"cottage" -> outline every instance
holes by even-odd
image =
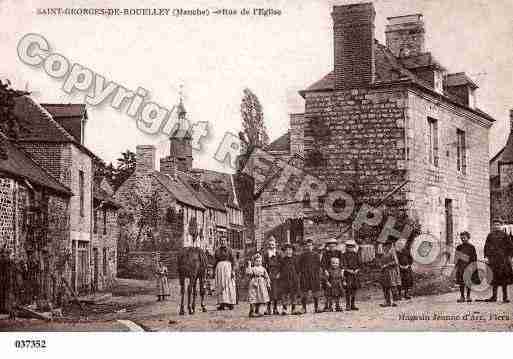
[[[0,131],[0,252],[0,309],[0,313],[7,310],[9,296],[15,297],[18,304],[33,303],[37,298],[52,301],[58,296],[57,289],[67,269],[66,260],[69,254],[69,224],[67,216],[72,191],[57,180],[32,160],[28,154],[16,145],[16,142]],[[14,263],[23,274],[26,282],[14,285]]]

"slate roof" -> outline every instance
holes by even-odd
[[[22,126],[20,133],[20,140],[25,141],[34,141],[65,142],[76,142],[76,140],[61,126],[54,120],[48,111],[38,104],[29,96],[20,96],[15,99],[14,114],[21,119],[23,124],[27,124],[27,126]]]
[[[208,188],[198,180],[189,175],[182,172],[177,171],[177,175],[180,180],[186,185],[193,194],[205,207],[225,212],[227,210],[222,203],[218,200],[214,194],[210,192]]]
[[[87,113],[86,109],[85,104],[41,104],[51,115],[53,119],[59,123],[63,128],[75,138],[78,142],[83,143],[82,138],[82,119],[87,120]]]
[[[404,81],[419,86],[423,91],[434,92],[430,85],[418,77],[390,52],[388,48],[375,40],[375,77],[375,85],[390,84],[396,83]],[[305,90],[299,91],[300,95],[304,97],[306,92],[319,91],[331,91],[334,89],[335,77],[332,71],[316,82],[306,88]],[[430,53],[426,53],[413,57],[406,61],[408,66],[413,69],[422,65],[432,65],[442,67],[432,57]],[[477,108],[470,108],[464,105],[454,97],[448,94],[444,94],[445,98],[452,103],[464,108],[481,116],[494,123],[495,119],[483,111]]]
[[[510,133],[510,134],[507,141],[505,146],[504,147],[502,152],[502,156],[500,160],[500,162],[507,163],[513,163],[513,133]]]
[[[455,86],[460,86],[467,85],[473,88],[474,89],[478,88],[477,84],[472,81],[464,72],[459,72],[461,73],[448,74],[445,79],[445,81],[446,85],[450,87]]]
[[[0,157],[0,171],[17,178],[26,179],[32,184],[48,188],[62,195],[71,196],[72,194],[71,190],[62,184],[56,179],[33,161],[27,153],[20,148],[4,134],[0,131],[0,147],[2,154]]]
[[[265,149],[271,151],[290,151],[290,132],[286,132],[286,133],[279,137],[268,145]]]
[[[239,208],[238,201],[236,197],[234,184],[233,175],[226,173],[219,172],[211,170],[203,169],[192,169],[190,173],[196,174],[201,176],[201,181],[203,181],[207,189],[222,203],[233,208]]]
[[[29,96],[26,95],[15,98],[14,114],[20,119],[21,123],[18,141],[39,142],[73,143],[83,151],[95,159],[100,158],[83,145],[61,125],[53,119],[51,115],[44,107],[40,105]]]
[[[111,207],[118,208],[122,207],[121,206],[118,202],[103,189],[99,187],[95,186],[93,188],[93,194],[94,200],[98,201],[99,202],[103,202]]]
[[[170,176],[162,173],[158,171],[155,171],[150,174],[155,177],[162,185],[177,201],[189,206],[204,210],[206,209],[204,205],[198,200],[191,190],[189,186],[185,185],[179,178],[173,178]]]

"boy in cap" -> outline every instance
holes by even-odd
[[[395,241],[393,236],[389,236],[387,240],[383,244],[383,253],[380,259],[381,276],[380,280],[383,290],[385,300],[385,304],[379,304],[383,307],[397,306],[394,300],[397,296],[396,291],[397,287],[401,286],[401,278],[399,270],[399,265],[394,246]]]
[[[477,260],[477,253],[474,245],[469,243],[470,237],[470,232],[464,231],[460,233],[461,244],[456,247],[456,265],[455,263],[456,271],[456,282],[459,286],[460,292],[460,298],[456,301],[460,303],[465,301],[469,302],[473,302],[470,295],[472,282],[478,282],[479,280],[476,270],[468,279],[466,284],[464,276],[465,271],[469,265],[474,265]],[[467,297],[465,300],[465,288],[466,290]]]
[[[319,254],[313,250],[313,241],[308,239],[305,243],[305,249],[298,260],[298,266],[300,273],[300,280],[302,295],[303,293],[302,300],[303,311],[307,313],[307,296],[309,292],[311,292],[314,300],[314,312],[319,313],[323,312],[319,308],[319,299],[321,288],[321,282],[320,278],[321,266]]]
[[[296,312],[295,307],[300,288],[299,277],[297,270],[297,261],[294,255],[294,249],[291,244],[287,244],[283,247],[284,255],[280,258],[279,275],[279,283],[282,301],[282,305],[283,309],[281,315],[287,315],[287,303],[291,303],[291,314],[297,315],[302,313]]]
[[[360,309],[355,306],[355,296],[357,291],[360,287],[359,271],[361,265],[359,257],[357,250],[357,243],[353,240],[348,240],[345,244],[345,251],[342,256],[342,265],[344,272],[344,281],[346,284],[345,288],[346,302],[346,311],[353,310],[355,311]]]
[[[404,299],[408,300],[411,299],[410,295],[410,291],[413,287],[414,281],[414,277],[412,267],[413,262],[413,258],[410,253],[411,249],[410,246],[406,240],[402,240],[397,242],[398,248],[397,256],[399,264],[401,280],[401,285],[398,289],[398,297],[400,300],[402,293],[400,292],[404,292]]]

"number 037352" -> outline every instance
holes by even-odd
[[[31,339],[29,340],[16,340],[15,339],[14,344],[17,349],[45,349],[47,346],[46,340],[41,340],[39,339],[35,340]]]

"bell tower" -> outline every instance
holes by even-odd
[[[164,173],[171,172],[170,175],[176,169],[183,172],[189,172],[192,168],[192,163],[193,159],[192,154],[192,137],[188,127],[187,112],[183,103],[183,99],[182,90],[180,90],[180,99],[177,108],[177,114],[178,118],[177,125],[170,135],[170,151],[168,156],[160,160],[160,171]]]

